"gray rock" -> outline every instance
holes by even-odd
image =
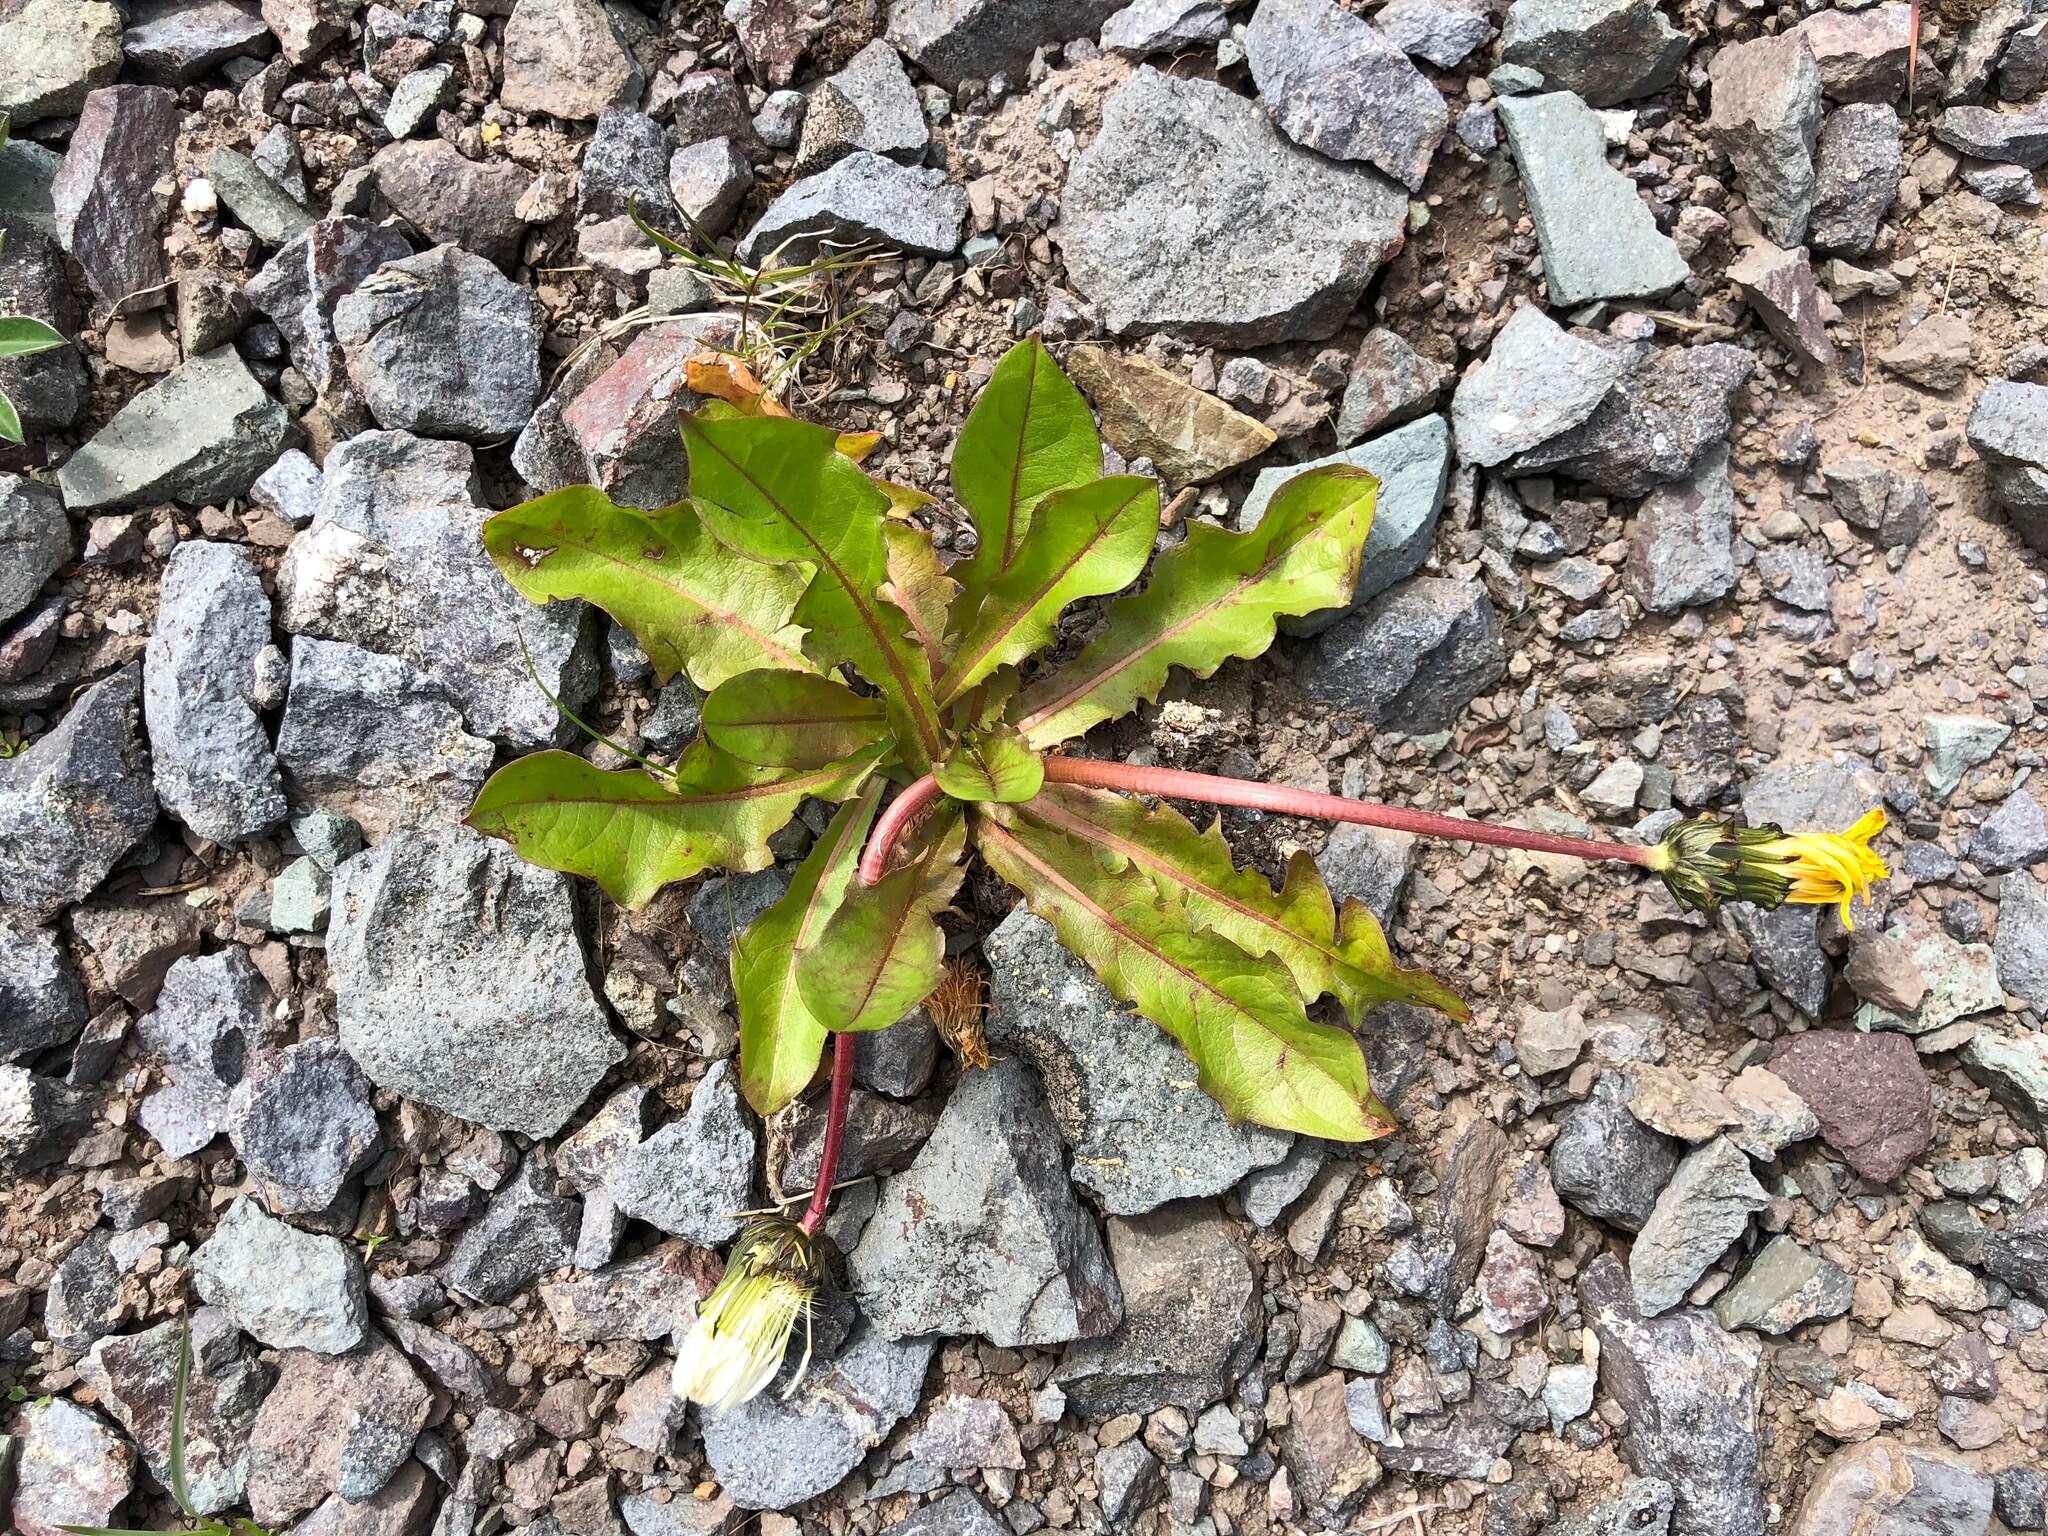
[[[585,222],[615,218],[636,210],[649,223],[675,235],[683,232],[668,205],[668,166],[677,146],[666,128],[643,112],[615,109],[602,114],[585,149],[579,171],[577,193],[577,218]]]
[[[916,92],[894,46],[879,37],[857,52],[839,71],[818,84],[809,97],[797,150],[796,174],[809,175],[854,152],[864,151],[917,163],[929,142],[929,130]]]
[[[1638,1121],[1625,1107],[1625,1092],[1611,1092],[1604,1080],[1598,1092],[1564,1116],[1549,1151],[1549,1172],[1558,1195],[1578,1210],[1631,1232],[1641,1231],[1680,1161],[1678,1144]]]
[[[17,132],[35,122],[78,114],[91,91],[114,84],[122,64],[122,14],[100,0],[17,0],[0,19],[0,104]]]
[[[936,1027],[921,1007],[895,1024],[864,1037],[856,1059],[854,1079],[857,1086],[896,1098],[909,1098],[921,1093],[929,1082],[937,1060],[938,1040]]]
[[[1096,1479],[1103,1516],[1112,1529],[1126,1529],[1145,1510],[1160,1500],[1164,1490],[1159,1460],[1142,1440],[1133,1439],[1098,1451],[1095,1462]]]
[[[1075,289],[1099,309],[1105,327],[1119,335],[1165,331],[1192,341],[1245,346],[1335,333],[1384,260],[1401,245],[1407,198],[1393,183],[1364,167],[1333,162],[1288,143],[1256,105],[1212,82],[1171,77],[1145,66],[1106,103],[1102,130],[1068,176],[1055,233]],[[1164,227],[1178,231],[1172,241],[1158,238]]]
[[[911,1455],[924,1465],[956,1472],[990,1469],[1015,1471],[1023,1469],[1024,1461],[1017,1433],[1002,1405],[992,1399],[961,1394],[948,1394],[935,1401],[926,1412],[924,1424],[910,1440]]]
[[[1821,74],[1806,38],[1790,33],[1722,46],[1710,66],[1711,112],[1708,126],[1715,143],[1733,164],[1740,189],[1769,239],[1788,249],[1804,243],[1815,192],[1813,156],[1821,124]]]
[[[1952,148],[1977,159],[2038,169],[2048,163],[2048,103],[2018,112],[2004,112],[1980,106],[1959,106],[1947,108],[1935,122],[1935,136]]]
[[[1569,91],[1500,98],[1498,109],[1538,233],[1550,302],[1571,309],[1597,299],[1655,297],[1678,287],[1691,273],[1675,242],[1657,229],[1655,217],[1629,177],[1607,164],[1605,134],[1597,114]],[[1634,0],[1629,9],[1664,21],[1651,0]],[[1526,7],[1532,0],[1521,0],[1509,17]]]
[[[1836,354],[1825,327],[1840,316],[1840,311],[1817,284],[1806,249],[1784,250],[1760,241],[1727,268],[1727,274],[1768,329],[1800,365],[1812,369],[1832,367]]]
[[[294,363],[320,397],[328,397],[339,385],[345,394],[347,384],[343,357],[333,329],[335,306],[382,265],[412,256],[411,244],[400,230],[358,218],[334,218],[317,223],[284,246],[249,282],[244,292],[251,305],[270,320],[284,336]],[[359,409],[350,398],[349,410]]]
[[[1399,49],[1363,19],[1338,7],[1333,0],[1261,0],[1244,35],[1244,47],[1260,98],[1278,126],[1293,141],[1334,159],[1365,161],[1413,190],[1419,190],[1450,118],[1441,95]]]
[[[318,1215],[336,1206],[350,1182],[375,1159],[383,1143],[367,1079],[337,1041],[323,1038],[255,1054],[230,1098],[226,1131],[258,1194],[273,1215]]]
[[[515,209],[532,182],[531,174],[507,160],[476,162],[461,155],[451,143],[436,138],[396,142],[378,151],[369,165],[378,189],[390,207],[434,244],[455,244],[503,267],[516,260],[525,228]]]
[[[2036,1031],[2007,1036],[1985,1032],[1972,1039],[1963,1051],[1963,1063],[1973,1078],[1987,1086],[2039,1145],[2048,1143],[2048,1036]],[[2008,882],[2026,877],[2008,876]]]
[[[221,503],[245,493],[258,476],[274,463],[296,432],[283,406],[268,394],[231,346],[192,358],[132,399],[58,470],[57,483],[69,510],[75,514],[166,501],[194,507]]]
[[[72,542],[63,502],[46,485],[14,475],[0,475],[0,623],[12,618],[32,604],[42,585],[72,558]]]
[[[225,146],[216,148],[207,160],[207,179],[217,193],[221,206],[264,245],[281,246],[307,230],[315,221],[312,214],[287,189],[263,171],[251,158]]]
[[[883,1536],[1005,1536],[1009,1529],[992,1514],[976,1493],[969,1489],[959,1488],[906,1516],[886,1529]]]
[[[638,19],[631,11],[606,5],[600,0],[517,0],[505,26],[503,77],[499,101],[509,111],[587,122],[610,110],[637,104],[646,78],[633,53],[631,23]]]
[[[1910,6],[1902,0],[1889,1],[1861,10],[1829,8],[1811,14],[1789,32],[1805,40],[1815,57],[1825,95],[1836,102],[1893,103],[1905,90],[1911,32]]]
[[[1746,1231],[1750,1216],[1769,1203],[1769,1194],[1756,1182],[1747,1156],[1725,1137],[1718,1137],[1684,1156],[1641,1229],[1630,1251],[1629,1271],[1637,1308],[1646,1316],[1655,1316],[1678,1304],[1709,1267]]]
[[[242,1502],[248,1471],[250,1437],[257,1411],[274,1378],[221,1310],[201,1307],[190,1320],[192,1365],[186,1395],[183,1476],[194,1513],[213,1515]],[[79,1373],[138,1447],[152,1476],[167,1487],[170,1481],[171,1421],[184,1321],[170,1320],[139,1333],[99,1340],[80,1363]]]
[[[2039,206],[2040,198],[2035,185],[2033,173],[2024,167],[2013,165],[1978,165],[1963,169],[1962,180],[1968,188],[1994,204],[2030,207]]]
[[[1932,519],[1932,507],[1925,487],[1917,480],[1870,460],[1854,459],[1827,465],[1822,472],[1834,509],[1845,522],[1875,536],[1884,548],[1912,545]]]
[[[133,663],[87,690],[59,724],[12,758],[0,759],[0,888],[9,892],[9,903],[45,920],[63,906],[83,899],[155,824],[158,808],[146,752],[136,725],[142,668]]]
[[[1980,825],[1970,841],[1967,857],[1987,873],[2005,873],[2048,858],[2048,819],[2037,801],[2025,789],[2017,789]]]
[[[540,395],[539,347],[541,334],[536,304],[528,291],[504,277],[489,261],[449,244],[386,266],[359,283],[335,308],[335,334],[346,353],[350,374],[379,426],[484,443],[515,434],[525,426]]]
[[[1099,41],[1103,49],[1139,59],[1158,52],[1177,52],[1217,41],[1229,32],[1225,0],[1134,0],[1103,23]]]
[[[1840,1448],[1822,1465],[1787,1528],[1787,1536],[1836,1536],[1856,1529],[1883,1531],[1893,1536],[1984,1536],[1990,1523],[1994,1497],[1993,1480],[1959,1460],[1929,1448],[1909,1448],[1883,1437]]]
[[[360,1258],[338,1238],[306,1233],[265,1214],[254,1199],[237,1199],[192,1258],[193,1283],[202,1298],[223,1309],[238,1327],[268,1347],[339,1356],[353,1350],[367,1338],[368,1310]]]
[[[1174,1403],[1192,1415],[1228,1395],[1253,1358],[1261,1334],[1258,1287],[1247,1252],[1232,1225],[1210,1201],[1191,1201],[1137,1216],[1113,1216],[1107,1224],[1109,1250],[1123,1300],[1123,1320],[1111,1334],[1069,1345],[1054,1376],[1074,1410],[1093,1419],[1126,1413],[1148,1414]]]
[[[1605,107],[1662,91],[1672,84],[1689,45],[1685,34],[1671,25],[1653,0],[1514,0],[1502,24],[1501,62],[1535,70],[1547,90],[1573,93],[1592,107]]]
[[[1515,477],[1548,472],[1580,480],[1610,496],[1643,496],[1660,485],[1690,477],[1707,455],[1729,442],[1735,396],[1756,370],[1756,360],[1742,348],[1720,342],[1689,347],[1627,348],[1623,372],[1586,420],[1508,461],[1507,472]]]
[[[818,173],[799,180],[778,196],[748,233],[739,249],[743,260],[758,262],[777,250],[785,261],[802,261],[815,254],[825,240],[843,245],[871,241],[908,253],[948,256],[958,249],[968,209],[966,193],[937,169],[906,166],[867,151],[854,151]]]
[[[84,1026],[89,1014],[79,979],[54,932],[28,923],[22,914],[0,907],[0,1061],[16,1061],[72,1039]]]
[[[480,1124],[542,1137],[557,1133],[623,1051],[590,987],[575,929],[572,895],[566,877],[527,865],[505,846],[450,828],[396,834],[337,870],[328,948],[341,1041],[376,1084]]]
[[[1508,663],[1498,618],[1482,584],[1418,575],[1390,589],[1319,636],[1297,662],[1296,675],[1302,687],[1323,703],[1357,711],[1367,722],[1390,731],[1417,734],[1447,728],[1472,699],[1498,682]]]
[[[0,1066],[0,1170],[27,1174],[63,1160],[94,1122],[91,1096],[56,1079],[37,1076],[23,1066]]]
[[[392,89],[390,102],[383,112],[382,119],[386,132],[394,141],[413,137],[445,103],[454,75],[454,65],[439,64],[408,72]]]
[[[1373,15],[1373,24],[1385,39],[1412,57],[1421,58],[1441,69],[1455,68],[1493,37],[1494,23],[1486,8],[1459,0],[1392,0]]]
[[[905,1103],[856,1088],[850,1095],[837,1174],[841,1181],[861,1178],[871,1173],[892,1172],[908,1164],[930,1135],[939,1113],[934,1105]],[[822,1096],[810,1101],[797,1101],[778,1115],[771,1128],[781,1156],[775,1174],[777,1185],[787,1193],[812,1190],[821,1169],[826,1118]]]
[[[111,1251],[115,1235],[103,1227],[90,1230],[57,1264],[49,1282],[43,1314],[43,1330],[52,1344],[72,1354],[86,1350],[93,1342],[119,1329],[124,1308],[122,1293],[122,1264]]]
[[[595,657],[580,603],[534,608],[505,584],[481,546],[480,527],[490,513],[476,480],[474,452],[466,445],[390,433],[366,433],[335,448],[325,463],[326,486],[320,514],[289,548],[279,578],[282,626],[291,633],[344,642],[409,660],[460,707],[471,731],[526,747],[552,744],[564,729],[561,717],[528,672],[528,657],[548,692],[578,710],[596,689]]]
[[[1552,1528],[1552,1536],[1668,1536],[1676,1501],[1676,1489],[1660,1478],[1628,1478],[1617,1496],[1600,1504],[1587,1515],[1565,1521]],[[1553,1368],[1552,1379],[1556,1378],[1557,1368]]]
[[[754,148],[749,98],[730,72],[720,69],[699,69],[683,75],[668,95],[667,106],[679,144],[687,146],[724,136],[749,150]]]
[[[461,714],[442,692],[408,662],[350,645],[302,637],[293,646],[289,697],[277,738],[277,755],[296,797],[352,819],[380,836],[396,828],[459,820],[488,775],[496,755],[491,743],[465,732]]]
[[[1640,506],[1630,532],[1630,552],[1624,575],[1629,589],[1649,612],[1669,613],[1718,601],[1732,590],[1738,577],[1734,553],[1734,496],[1725,450],[1706,454],[1692,478],[1656,489]]]
[[[83,317],[66,275],[63,255],[51,235],[9,209],[5,184],[17,176],[8,166],[15,144],[0,152],[0,228],[6,235],[0,250],[0,313],[39,317],[68,338],[80,334]],[[0,388],[14,404],[25,433],[34,434],[67,430],[77,421],[89,401],[90,383],[81,351],[73,344],[36,354],[0,359]]]
[[[27,1401],[5,1423],[14,1448],[10,1505],[11,1529],[23,1536],[58,1536],[63,1524],[108,1525],[133,1486],[136,1457],[134,1450],[98,1415],[66,1398],[45,1396]]]
[[[848,1258],[849,1279],[863,1311],[881,1333],[894,1337],[940,1332],[978,1334],[1006,1348],[1107,1334],[1122,1316],[1116,1280],[1093,1222],[1068,1183],[1059,1136],[1030,1070],[1015,1061],[999,1061],[990,1069],[972,1072],[955,1088],[934,1134],[910,1169],[884,1183],[879,1208]]]
[[[257,657],[271,642],[271,609],[259,571],[240,545],[194,541],[177,546],[163,570],[156,622],[144,656],[143,710],[153,749],[157,791],[165,807],[201,836],[223,844],[239,843],[273,829],[284,819],[286,809],[278,769],[255,699]]]
[[[927,75],[951,91],[967,78],[986,80],[998,73],[1018,83],[1037,48],[1082,36],[1092,37],[1122,0],[901,0],[889,8],[887,39]]]
[[[2028,544],[2038,550],[2048,548],[2048,385],[2031,385],[1999,379],[1986,386],[1978,396],[1967,423],[1969,444],[1983,457],[1994,498],[2012,515],[2016,527]]]
[[[166,274],[160,228],[168,203],[158,187],[170,178],[178,118],[175,93],[157,86],[109,85],[86,96],[63,163],[50,187],[57,241],[80,267],[101,303],[128,311],[159,306]]]
[[[1615,1258],[1602,1256],[1588,1268],[1578,1286],[1582,1309],[1600,1342],[1600,1386],[1626,1413],[1629,1427],[1622,1444],[1627,1461],[1638,1474],[1670,1483],[1677,1496],[1670,1530],[1677,1536],[1762,1536],[1766,1523],[1758,1428],[1762,1351],[1758,1341],[1725,1332],[1708,1312],[1690,1308],[1648,1320],[1637,1312],[1628,1280]]]
[[[879,1328],[858,1324],[833,1358],[815,1361],[797,1389],[786,1396],[797,1362],[794,1350],[780,1382],[730,1413],[699,1415],[705,1453],[714,1475],[734,1504],[744,1509],[784,1509],[832,1489],[916,1407],[935,1341],[930,1338],[889,1339]]]
[[[1820,131],[1815,160],[1815,191],[1809,237],[1815,250],[1860,256],[1871,251],[1884,216],[1897,193],[1902,171],[1901,128],[1897,111],[1886,103],[1856,103],[1837,108],[1827,118]]]
[[[1534,304],[1517,309],[1495,336],[1487,358],[1458,383],[1450,414],[1461,461],[1491,467],[1548,442],[1587,422],[1629,366],[1626,354],[1592,343],[1561,328]]]
[[[1319,633],[1420,569],[1429,555],[1450,477],[1452,433],[1443,417],[1430,416],[1347,450],[1307,461],[1297,466],[1261,470],[1239,512],[1239,528],[1249,530],[1260,522],[1275,493],[1293,476],[1332,463],[1367,469],[1380,479],[1372,526],[1362,554],[1358,581],[1349,607],[1330,609],[1303,619],[1283,621],[1287,632],[1298,635]]]
[[[230,1096],[242,1077],[248,1057],[263,1044],[268,1027],[269,987],[242,948],[231,947],[206,956],[187,956],[168,967],[154,1010],[139,1021],[136,1032],[140,1045],[152,1056],[165,1083],[143,1099],[137,1119],[173,1159],[198,1151],[227,1128]]]
[[[452,1290],[490,1306],[507,1302],[543,1274],[567,1265],[574,1251],[580,1219],[576,1201],[553,1195],[550,1176],[540,1159],[529,1154],[518,1173],[495,1194],[481,1217],[464,1230],[441,1276]]]
[[[277,1528],[336,1493],[349,1500],[368,1501],[397,1477],[409,1458],[437,1399],[400,1350],[373,1331],[362,1348],[333,1358],[301,1348],[284,1351],[278,1382],[261,1407],[250,1440],[249,1506],[258,1520]]]
[[[2048,1476],[2037,1469],[2016,1465],[1994,1474],[1994,1510],[2000,1520],[2016,1531],[2036,1531],[2048,1524]]]
[[[758,1139],[750,1114],[742,1102],[730,1061],[716,1062],[694,1088],[686,1113],[621,1158],[609,1181],[610,1195],[621,1213],[701,1245],[716,1245],[736,1235],[745,1220],[741,1213],[752,1207],[759,1160]]]
[[[668,194],[679,209],[704,232],[715,235],[726,232],[755,181],[745,153],[732,138],[722,136],[676,151],[666,168]],[[654,280],[650,277],[650,296],[654,291]],[[662,269],[671,275],[679,269]]]
[[[699,1294],[696,1275],[699,1251],[682,1242],[664,1242],[639,1257],[568,1279],[541,1285],[539,1297],[563,1340],[576,1343],[624,1339],[652,1341],[686,1329],[695,1322]]]
[[[1763,1247],[1735,1283],[1714,1300],[1713,1310],[1723,1327],[1733,1330],[1747,1328],[1771,1335],[1783,1335],[1808,1320],[1837,1318],[1849,1310],[1855,1284],[1848,1273],[1788,1235],[1779,1235]]]
[[[260,13],[223,0],[151,0],[134,8],[131,23],[120,41],[130,72],[149,83],[171,86],[188,85],[202,78],[233,58],[259,57],[272,39]]]
[[[1833,972],[1819,942],[1820,911],[1810,906],[1787,906],[1771,911],[1745,906],[1731,907],[1730,917],[1751,952],[1750,961],[1765,982],[1812,1020],[1822,1017]]]
[[[1378,327],[1366,334],[1354,358],[1337,417],[1336,432],[1340,446],[1348,446],[1361,438],[1405,424],[1434,409],[1446,380],[1446,369],[1420,353],[1389,328]]]

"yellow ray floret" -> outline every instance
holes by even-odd
[[[1889,874],[1888,866],[1869,844],[1887,825],[1883,809],[1872,809],[1844,833],[1802,833],[1782,835],[1747,851],[1755,858],[1773,860],[1791,882],[1785,899],[1791,903],[1824,905],[1838,903],[1844,926],[1852,929],[1851,904]]]

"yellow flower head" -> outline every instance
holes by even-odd
[[[1773,823],[1746,829],[1724,819],[1700,817],[1679,824],[1650,855],[1650,864],[1681,904],[1708,911],[1725,899],[1744,901],[1772,910],[1786,903],[1839,905],[1844,925],[1853,929],[1850,905],[1889,873],[1886,863],[1869,845],[1887,823],[1882,808],[1870,810],[1845,833],[1786,833]]]
[[[805,1324],[806,1350],[792,1392],[810,1361],[810,1320],[823,1271],[817,1240],[796,1224],[777,1216],[750,1222],[735,1245],[721,1281],[699,1309],[697,1320],[678,1350],[673,1376],[675,1394],[717,1413],[730,1411],[764,1391],[778,1376],[797,1322]]]

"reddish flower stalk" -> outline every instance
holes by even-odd
[[[1262,810],[1285,815],[1374,826],[1413,834],[1649,867],[1654,848],[1552,834],[1293,788],[1180,770],[1057,756],[1045,759],[1045,781]],[[842,1141],[858,1036],[837,1034],[824,1146],[818,1181],[801,1225],[814,1233],[825,1219]],[[902,790],[877,819],[857,869],[862,885],[873,885],[885,876],[896,845],[908,827],[941,794],[936,780],[927,774]]]

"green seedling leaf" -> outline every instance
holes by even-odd
[[[1159,483],[1137,476],[1116,476],[1053,492],[1042,498],[1009,567],[990,584],[971,625],[960,639],[951,662],[934,688],[942,708],[1003,665],[1021,661],[1053,641],[1060,613],[1073,601],[1120,591],[1139,576],[1150,556],[1158,531]]]
[[[889,500],[861,470],[839,453],[831,430],[785,418],[704,419],[685,415],[681,425],[689,449],[691,494],[714,534],[731,547],[760,561],[806,563],[816,569],[793,615],[808,630],[804,652],[822,667],[847,663],[882,692],[906,760],[921,773],[942,750],[937,713],[932,697],[930,663],[903,612],[876,595],[889,578],[883,529]]]
[[[1226,660],[1259,656],[1272,644],[1280,617],[1303,615],[1346,603],[1354,589],[1379,482],[1369,473],[1344,466],[1329,466],[1296,476],[1282,487],[1255,530],[1235,534],[1205,523],[1192,523],[1185,543],[1160,557],[1146,590],[1111,604],[1104,629],[1079,655],[1021,693],[1011,715],[1029,744],[1041,751],[1154,699],[1176,665],[1207,678]]]
[[[817,1072],[828,1029],[804,1003],[796,978],[798,959],[811,948],[840,904],[854,872],[880,802],[884,782],[877,778],[855,799],[844,804],[796,872],[787,893],[737,937],[731,951],[731,970],[740,1021],[740,1066],[742,1090],[752,1108],[766,1119],[803,1092]]]
[[[944,970],[944,936],[937,922],[964,879],[965,826],[957,807],[942,805],[927,822],[921,847],[911,859],[872,886],[852,884],[815,945],[797,963],[797,984],[806,1007],[830,1030],[846,1032],[874,1031],[898,1022],[939,984]]]
[[[1024,802],[1038,794],[1044,783],[1044,761],[1023,744],[1021,737],[1012,729],[1001,728],[988,731],[969,731],[933,771],[941,790],[953,799],[971,802]]]
[[[27,316],[0,316],[0,358],[29,356],[67,345],[66,337],[43,321]]]
[[[1310,856],[1298,851],[1290,859],[1279,891],[1256,869],[1238,869],[1216,823],[1204,832],[1171,808],[1074,786],[1053,785],[1023,810],[1026,816],[1049,829],[1098,849],[1106,859],[1142,868],[1184,911],[1193,927],[1220,935],[1251,955],[1278,957],[1293,977],[1303,1002],[1334,994],[1354,1024],[1380,1003],[1401,1002],[1433,1007],[1463,1021],[1470,1016],[1464,1001],[1426,972],[1396,965],[1377,919],[1353,897],[1338,908]]]
[[[1372,1090],[1360,1043],[1349,1031],[1309,1020],[1293,978],[1277,957],[1249,955],[1220,934],[1200,929],[1183,906],[1163,897],[1160,885],[1127,861],[1105,861],[1095,847],[1008,812],[977,817],[977,843],[992,869],[1023,892],[1032,911],[1051,922],[1063,944],[1086,962],[1111,992],[1175,1037],[1195,1064],[1202,1088],[1234,1119],[1344,1142],[1375,1139],[1393,1129],[1392,1117]]]
[[[711,693],[702,706],[702,731],[713,745],[743,762],[757,766],[796,769],[820,768],[884,745],[890,738],[882,699],[858,695],[838,681],[813,674],[778,671],[752,671],[730,678]]]
[[[802,633],[790,620],[804,587],[801,572],[736,555],[712,537],[687,502],[651,514],[620,506],[595,487],[578,485],[497,513],[484,524],[484,546],[510,585],[534,603],[583,598],[601,609],[633,633],[663,682],[682,671],[701,689],[713,689],[737,674],[763,668],[812,671],[802,652]]]
[[[1080,485],[1101,476],[1101,444],[1089,405],[1038,340],[1021,341],[1002,358],[969,414],[955,445],[950,474],[956,496],[975,524],[979,539],[974,555],[961,568],[963,612],[969,615],[1017,557],[1039,501],[1052,492]]]
[[[566,751],[544,751],[513,761],[484,784],[466,821],[475,831],[507,841],[529,862],[594,879],[614,900],[629,908],[641,907],[665,886],[715,866],[737,872],[759,871],[774,862],[766,840],[790,821],[804,798],[845,799],[865,782],[882,756],[879,750],[807,771],[747,765],[700,738],[686,750],[669,780],[638,770],[605,771]]]
[[[18,445],[24,442],[24,435],[18,412],[11,399],[4,391],[0,391],[0,439]]]
[[[192,1360],[189,1317],[181,1320],[170,1424],[168,1455],[171,1490],[174,1500],[188,1521],[198,1521],[200,1516],[191,1498],[187,1468],[188,1401]]]

